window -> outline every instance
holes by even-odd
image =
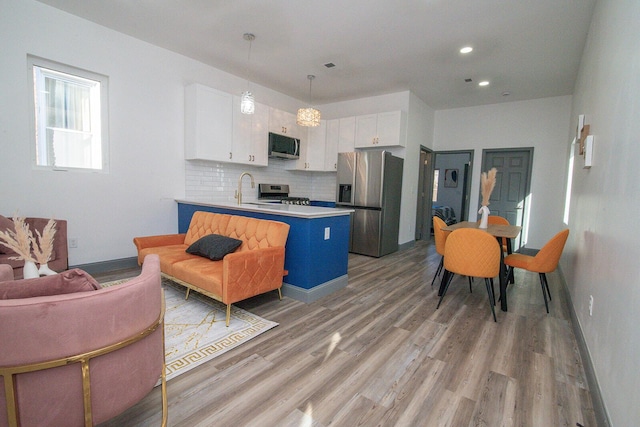
[[[33,154],[35,167],[51,169],[70,169],[100,171],[108,171],[107,108],[108,78],[104,76],[34,57],[29,57],[29,70],[32,81],[34,121],[32,126],[34,147]]]

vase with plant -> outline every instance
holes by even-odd
[[[37,230],[35,230],[39,244],[33,244],[33,250],[36,260],[40,265],[38,269],[39,275],[55,275],[57,273],[48,267],[48,263],[51,259],[54,243],[54,238],[56,231],[55,227],[56,223],[53,219],[50,219],[44,228],[42,234]]]
[[[49,220],[42,233],[36,230],[37,241],[23,217],[13,216],[14,230],[0,231],[0,244],[16,252],[17,256],[8,259],[20,260],[24,260],[23,275],[24,278],[35,278],[41,275],[47,275],[58,274],[49,268],[47,264],[51,257],[53,250],[53,243],[56,230],[55,227],[56,223],[53,219]],[[36,264],[40,264],[40,269]]]
[[[478,212],[481,216],[479,227],[485,229],[488,227],[488,217],[490,213],[488,207],[491,194],[495,186],[496,182],[496,177],[497,169],[493,168],[487,172],[482,172],[481,177],[481,186],[482,202],[481,207]]]

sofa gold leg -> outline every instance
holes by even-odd
[[[282,300],[282,295],[281,288],[278,288],[279,299]]]
[[[228,327],[230,323],[230,316],[231,308],[231,304],[227,304],[226,317],[226,326]]]
[[[189,297],[190,292],[190,288],[187,287],[186,290],[185,299],[186,301]]]

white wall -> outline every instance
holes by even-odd
[[[70,248],[69,263],[75,265],[132,257],[136,254],[132,241],[133,236],[177,232],[177,207],[174,199],[189,197],[212,200],[232,200],[238,177],[242,171],[250,171],[258,182],[290,184],[292,196],[306,196],[321,200],[335,200],[335,174],[286,171],[282,162],[271,160],[268,168],[185,161],[183,152],[184,118],[184,86],[195,81],[231,93],[241,93],[245,88],[246,80],[87,21],[32,0],[2,0],[0,19],[0,37],[3,41],[3,51],[0,57],[0,152],[0,214],[11,215],[54,217],[68,220],[68,237],[78,239],[78,249]],[[109,76],[109,92],[110,173],[57,172],[36,170],[31,167],[30,148],[27,53]],[[402,157],[419,152],[419,143],[430,147],[433,124],[433,111],[408,91],[323,106],[323,119],[401,109],[409,112],[408,147],[391,151]],[[415,220],[415,188],[417,181],[417,164],[405,163],[403,197],[400,244],[413,239]],[[258,85],[251,85],[258,102],[294,113],[302,102]],[[245,181],[243,194],[248,201],[257,194]]]
[[[435,115],[435,111],[412,93],[408,113],[407,145],[404,151],[404,166],[401,213],[399,244],[415,241],[415,231],[418,202],[417,194],[420,163],[420,150],[421,146],[431,149],[434,145],[433,140]]]
[[[637,164],[640,154],[640,39],[639,31],[640,3],[636,0],[599,0],[596,5],[574,92],[571,122],[574,129],[579,114],[584,114],[595,138],[593,168],[582,169],[582,158],[577,156],[573,179],[569,225],[571,231],[562,262],[563,270],[582,331],[586,341],[607,411],[613,426],[635,426],[640,424],[640,371],[637,364],[640,359],[640,288],[638,279],[640,248],[634,215],[640,208],[640,169]],[[594,297],[593,315],[589,317],[588,304],[590,294]]]
[[[31,0],[2,0],[2,12],[0,16],[0,38],[3,42],[0,60],[0,213],[7,215],[54,217],[68,220],[68,236],[78,238],[78,249],[70,249],[69,262],[74,265],[130,257],[136,254],[131,238],[140,235],[177,232],[177,209],[174,199],[185,196],[185,164],[183,151],[184,117],[184,85],[195,81],[233,93],[240,93],[244,88],[246,81],[198,62],[113,31]],[[32,169],[30,155],[29,115],[31,114],[28,93],[27,54],[31,54],[109,76],[109,93],[110,173],[53,172]],[[288,111],[294,111],[299,102],[276,92],[255,85],[252,90],[260,101]]]
[[[403,170],[403,181],[399,238],[399,244],[415,241],[415,229],[417,202],[417,193],[419,158],[420,145],[431,148],[433,144],[434,110],[428,106],[411,92],[402,92],[322,105],[323,118],[329,119],[399,110],[407,111],[407,124],[406,147],[398,148],[387,148],[393,154],[404,159]],[[335,174],[331,185],[335,188]],[[318,182],[318,178],[314,176],[314,184]],[[331,179],[325,177],[326,185]]]
[[[526,101],[497,104],[475,107],[436,111],[435,116],[435,128],[434,147],[435,151],[460,150],[474,150],[473,172],[470,194],[469,220],[476,221],[479,206],[480,182],[483,149],[529,147],[534,147],[528,234],[524,235],[526,246],[532,248],[539,248],[558,231],[563,228],[562,219],[565,195],[565,186],[570,127],[571,96],[563,96]]]

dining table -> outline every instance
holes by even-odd
[[[502,242],[505,238],[507,245],[507,254],[512,254],[512,239],[516,238],[521,231],[522,227],[516,225],[488,224],[486,228],[479,228],[479,222],[463,221],[442,228],[442,230],[451,232],[463,228],[474,228],[483,230],[497,238],[496,239],[502,249]],[[507,276],[507,270],[504,261],[504,254],[501,248],[500,252],[500,267],[499,278],[501,311],[507,311],[507,294],[506,290],[509,279]],[[442,294],[444,282],[442,283],[438,294]]]

